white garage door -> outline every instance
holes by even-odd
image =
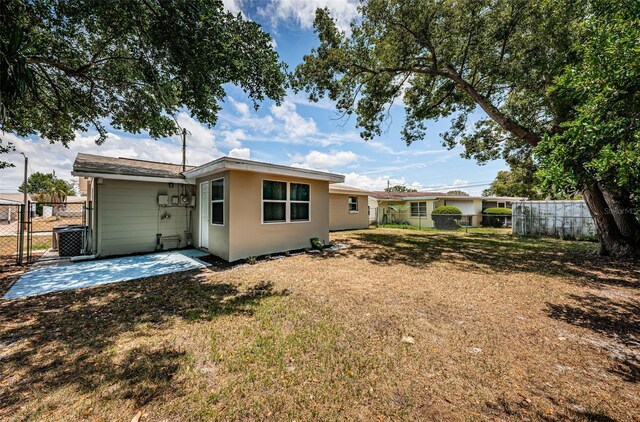
[[[472,215],[476,214],[473,201],[469,200],[470,201],[460,200],[446,200],[446,206],[452,206],[456,207],[461,210],[463,215]]]

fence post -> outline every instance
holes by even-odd
[[[24,243],[24,232],[26,224],[25,221],[25,208],[28,204],[21,204],[19,210],[20,208],[20,218],[18,238],[19,245],[18,246],[18,254],[17,265],[23,265]]]

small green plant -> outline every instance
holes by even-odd
[[[251,256],[246,259],[246,263],[250,265],[255,265],[257,262],[257,260],[255,256]]]
[[[512,209],[506,208],[485,208],[487,209],[483,210],[483,214],[500,215],[512,215]]]

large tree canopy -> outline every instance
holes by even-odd
[[[206,124],[214,125],[228,82],[240,86],[254,102],[254,106],[266,97],[279,101],[284,95],[285,73],[272,44],[272,39],[258,24],[226,12],[221,0],[38,0],[31,1],[7,0],[0,3],[0,130],[23,136],[37,134],[50,141],[67,144],[73,140],[75,131],[98,130],[98,144],[106,138],[105,122],[115,128],[135,133],[145,130],[154,138],[175,134],[177,126],[172,116],[185,107],[195,118]]]
[[[315,26],[321,44],[296,69],[294,85],[308,92],[312,101],[326,95],[335,101],[339,110],[347,115],[355,113],[363,138],[370,139],[380,135],[391,105],[402,98],[406,115],[402,135],[407,144],[423,139],[428,129],[427,122],[434,119],[452,118],[451,129],[441,135],[445,146],[463,145],[465,157],[472,157],[481,162],[502,157],[512,166],[530,158],[533,150],[542,140],[562,133],[575,105],[571,99],[552,89],[555,79],[582,59],[576,48],[584,39],[584,21],[591,11],[591,3],[571,0],[368,0],[360,4],[361,17],[352,23],[350,37],[338,30],[328,11],[324,8],[317,11]],[[640,255],[640,242],[618,225],[617,217],[606,215],[606,194],[599,185],[581,186],[595,191],[585,197],[597,224],[602,253],[622,255]],[[487,116],[471,125],[468,117],[478,109]],[[638,220],[629,221],[634,230],[640,228]]]

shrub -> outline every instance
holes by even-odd
[[[432,215],[445,214],[458,215],[462,215],[462,213],[460,209],[456,207],[452,206],[441,206],[436,208],[432,211]]]
[[[512,209],[506,208],[486,208],[483,212],[484,214],[501,215],[512,215]]]
[[[483,211],[483,220],[482,225],[486,227],[493,227],[497,228],[504,227],[508,227],[510,223],[510,218],[512,214],[512,210],[508,208],[488,208]]]
[[[459,228],[458,221],[457,221],[462,214],[461,210],[456,207],[450,206],[442,206],[435,208],[432,212],[432,219],[433,219],[435,228],[439,229],[450,230],[456,230]]]

